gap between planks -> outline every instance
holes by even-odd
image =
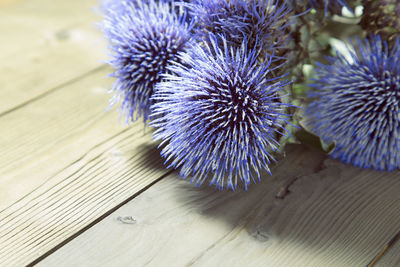
[[[102,65],[100,61],[105,59],[105,42],[99,29],[94,24],[101,19],[92,9],[99,4],[97,0],[82,1],[73,0],[56,3],[50,0],[24,0],[0,8],[0,31],[5,38],[0,44],[0,70],[2,74],[0,80],[2,87],[0,94],[0,113],[8,113],[33,99],[40,97],[57,87]]]
[[[14,106],[0,113],[0,117],[4,116],[15,111],[44,97],[64,87],[74,83],[92,74],[102,70],[106,69],[106,65],[100,65],[100,66],[91,70],[63,83],[56,86],[55,87],[41,93],[32,97],[24,102],[17,104]]]
[[[105,78],[109,70],[102,70],[56,91],[9,114],[0,118],[0,127],[4,129],[0,139],[0,145],[2,149],[0,156],[0,171],[1,175],[0,184],[0,211],[19,198],[27,194],[31,188],[36,188],[43,179],[38,177],[50,176],[55,173],[52,167],[60,169],[66,166],[71,159],[76,159],[76,153],[80,153],[81,149],[87,149],[106,138],[109,134],[113,135],[126,127],[118,125],[116,114],[112,112],[105,113],[109,96],[107,92],[111,82]],[[94,136],[84,134],[95,134]]]
[[[0,214],[0,265],[11,266],[28,264],[66,240],[119,204],[161,177],[167,172],[164,168],[155,144],[151,142],[150,132],[144,134],[142,122],[137,122],[128,128],[119,124],[117,114],[113,112],[104,113],[109,95],[103,86],[109,86],[110,81],[105,78],[108,68],[90,75],[36,101],[0,118],[0,126],[7,130],[0,140],[4,150],[0,158],[1,168],[0,191],[1,205],[3,210]]]
[[[30,194],[1,213],[0,242],[2,249],[0,253],[0,265],[26,264],[65,240],[85,226],[122,202],[158,179],[166,173],[157,157],[159,156],[158,151],[152,145],[146,146],[138,145],[146,142],[148,135],[141,137],[140,132],[126,131],[109,143],[91,151],[83,159],[49,180]]]
[[[55,247],[127,199],[164,175],[166,171],[162,166],[155,144],[151,144],[150,133],[143,135],[143,124],[137,123],[128,128],[119,125],[115,113],[105,113],[109,96],[107,92],[111,83],[103,78],[111,71],[98,61],[104,58],[104,42],[100,32],[93,25],[98,19],[91,9],[99,3],[94,0],[84,1],[73,0],[55,4],[52,0],[31,1],[14,1],[0,7],[0,28],[6,40],[0,44],[2,61],[0,67],[3,75],[0,81],[4,86],[0,96],[0,128],[5,129],[0,138],[1,153],[0,164],[0,265],[26,264]]]
[[[150,188],[150,187],[154,185],[172,173],[174,171],[168,171],[168,172],[139,191],[124,201],[103,214],[103,215],[99,217],[91,223],[63,241],[59,244],[48,251],[44,254],[27,265],[28,266],[34,266],[53,253],[58,250],[81,234],[100,222],[105,218],[130,201]]]
[[[263,266],[318,267],[322,266],[343,267],[365,266],[400,228],[400,187],[399,172],[388,173],[357,169],[330,159],[325,160],[315,152],[298,147],[273,170],[273,177],[265,176],[260,184],[251,186],[248,191],[228,192],[219,192],[210,187],[195,188],[186,181],[179,180],[176,173],[170,175],[40,262],[38,266],[216,266]],[[400,244],[396,244],[376,266],[400,266]],[[281,186],[294,177],[301,176],[289,189],[290,193],[283,199],[276,199],[276,194]],[[124,224],[116,218],[130,216],[136,221],[132,224]]]

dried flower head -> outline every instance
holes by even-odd
[[[166,72],[166,66],[178,60],[177,53],[185,50],[190,36],[190,25],[185,24],[185,15],[181,12],[177,13],[174,5],[168,1],[157,1],[153,0],[141,1],[132,1],[121,1],[108,5],[104,13],[103,30],[110,43],[111,57],[110,64],[116,71],[111,75],[116,78],[113,88],[117,93],[113,101],[117,102],[122,98],[121,110],[126,114],[127,120],[134,120],[143,115],[145,123],[150,115],[151,96],[155,85],[161,81],[161,75]]]
[[[244,38],[247,38],[248,46],[255,48],[256,44],[262,46],[262,50],[269,54],[275,53],[275,55],[280,54],[277,50],[284,49],[285,39],[288,37],[290,25],[290,8],[284,1],[274,0],[233,0],[229,1],[211,0],[194,0],[188,6],[191,12],[192,16],[196,18],[198,22],[197,33],[201,39],[207,38],[209,31],[217,35],[221,34],[226,37],[228,44],[233,46],[240,47]]]
[[[362,18],[360,22],[361,27],[365,30],[370,34],[378,34],[384,38],[390,41],[400,37],[400,1],[396,0],[362,0],[363,8],[363,14]]]
[[[400,54],[400,39],[397,39],[393,48],[389,49],[386,41],[382,41],[379,36],[373,36],[368,40],[362,41],[358,40],[349,47],[351,51],[351,57],[346,57],[338,52],[336,57],[330,59],[330,65],[318,64],[317,77],[313,86],[317,90],[310,96],[316,100],[310,104],[306,111],[307,124],[315,133],[328,142],[336,141],[336,147],[331,155],[347,163],[364,168],[373,168],[379,170],[393,170],[400,167],[400,66],[399,62]]]
[[[222,37],[217,39],[214,35],[210,35],[209,42],[193,45],[190,54],[180,53],[181,64],[175,63],[168,68],[177,75],[165,75],[165,80],[158,84],[153,97],[155,103],[152,107],[152,116],[158,117],[152,121],[151,125],[157,127],[154,137],[166,144],[161,154],[170,162],[169,167],[180,168],[180,175],[184,178],[192,175],[191,181],[198,185],[202,184],[212,172],[210,184],[222,189],[225,185],[233,190],[237,188],[238,178],[247,187],[251,181],[260,180],[260,169],[270,170],[268,166],[273,158],[271,153],[279,149],[279,143],[276,139],[276,134],[287,134],[283,126],[286,122],[285,108],[290,105],[282,103],[280,92],[289,82],[266,78],[271,60],[261,65],[256,64],[258,52],[247,48],[245,39],[240,47],[235,49],[227,45],[227,41]]]

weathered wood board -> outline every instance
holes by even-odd
[[[129,126],[124,125],[115,109],[106,113],[112,80],[105,77],[112,71],[100,61],[106,57],[104,40],[94,24],[99,18],[92,12],[98,1],[63,1],[35,0],[31,1],[9,1],[0,5],[0,26],[2,37],[0,44],[0,83],[1,87],[0,94],[0,205],[0,266],[20,266],[31,262],[74,235],[166,173],[159,158],[152,160],[158,153],[151,139],[149,129],[145,133],[142,121]]]
[[[365,266],[400,228],[400,172],[388,174],[349,167],[330,159],[325,160],[316,153],[297,146],[274,172],[272,177],[265,176],[260,184],[251,186],[248,191],[233,192],[219,192],[210,187],[195,188],[186,181],[178,180],[175,173],[162,180],[41,262],[38,266],[288,266],[317,266],[329,266],[346,267]],[[400,266],[400,243],[387,253],[378,266]],[[296,176],[301,177],[290,186],[290,193],[283,199],[275,198],[279,188]],[[130,216],[135,220],[132,224],[123,223],[116,218]]]
[[[7,266],[11,263],[27,264],[74,234],[166,173],[158,156],[156,145],[152,144],[149,129],[145,134],[142,121],[128,127],[118,123],[118,116],[115,111],[106,113],[108,93],[101,88],[102,84],[108,84],[105,80],[106,70],[102,70],[55,92],[25,107],[0,118],[0,126],[3,130],[0,142],[3,150],[0,159],[0,200],[1,205],[0,220],[0,266]]]
[[[142,121],[126,126],[114,110],[106,112],[112,80],[105,77],[112,70],[102,62],[106,57],[105,43],[99,30],[94,24],[101,18],[93,12],[98,0],[79,1],[29,0],[0,0],[0,237],[0,266],[20,266],[38,262],[38,266],[182,266],[186,265],[237,266],[365,266],[400,228],[400,172],[387,174],[349,167],[302,147],[292,147],[288,157],[275,168],[273,176],[265,175],[261,183],[251,186],[247,192],[218,192],[209,187],[195,188],[186,181],[177,180],[177,173],[165,170],[148,128],[144,131]],[[379,266],[400,267],[400,244],[396,243],[379,262]],[[283,199],[277,199],[276,194],[282,187],[289,184],[291,193]]]
[[[63,1],[45,0],[27,0],[7,3],[0,7],[0,88],[0,115],[19,107],[59,87],[69,81],[80,77],[102,65],[106,56],[105,44],[100,31],[95,24],[101,19],[94,11],[94,7],[98,4],[97,0],[82,1],[76,0]]]

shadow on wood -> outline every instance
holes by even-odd
[[[201,264],[220,264],[219,260],[224,259],[224,264],[240,265],[240,257],[229,256],[231,240],[250,240],[246,237],[238,238],[245,231],[249,238],[258,243],[256,251],[265,255],[264,260],[278,257],[282,266],[295,266],[295,262],[304,264],[298,266],[323,266],[329,261],[335,266],[361,266],[367,264],[375,254],[400,228],[400,216],[392,216],[400,213],[400,179],[398,172],[388,173],[363,170],[346,165],[305,148],[291,147],[287,157],[273,171],[273,176],[264,175],[260,183],[252,186],[245,192],[242,188],[236,192],[218,192],[212,187],[195,188],[189,184],[182,184],[173,195],[182,203],[204,216],[232,225],[232,232],[217,244],[210,253],[202,256]],[[278,190],[294,177],[298,177],[289,189],[290,193],[281,200],[276,197]],[[396,266],[400,264],[400,255],[388,255],[388,266]],[[246,252],[246,245],[234,241],[235,246],[241,245]],[[226,253],[226,257],[221,256],[220,252]],[[218,257],[214,255],[215,251],[219,251]],[[262,261],[254,258],[255,262]]]
[[[273,176],[263,176],[262,182],[251,186],[248,191],[240,190],[236,192],[218,191],[213,187],[196,188],[188,181],[179,180],[175,172],[153,185],[144,192],[41,262],[40,266],[145,266],[273,266],[317,266],[365,266],[400,227],[400,217],[392,215],[400,213],[400,180],[397,173],[381,173],[350,167],[301,146],[291,146],[286,158],[273,169]],[[396,246],[381,260],[382,266],[399,266],[400,246]],[[302,176],[289,187],[290,193],[283,198],[277,199],[275,194],[295,176]],[[117,218],[132,218],[132,224],[123,223]]]
[[[162,148],[158,148],[158,143],[154,142],[150,143],[144,143],[140,145],[139,145],[138,149],[145,151],[145,153],[141,156],[143,159],[143,163],[141,164],[145,167],[150,167],[157,170],[165,170],[165,172],[169,171],[164,164],[165,161],[160,154]]]

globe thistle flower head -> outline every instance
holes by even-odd
[[[336,142],[336,147],[331,155],[336,158],[359,167],[390,171],[400,167],[400,65],[397,61],[400,57],[400,39],[397,39],[393,48],[389,49],[387,43],[378,36],[372,36],[369,40],[353,42],[349,48],[351,52],[349,57],[337,52],[337,56],[329,59],[330,65],[319,64],[317,70],[317,77],[313,86],[316,90],[310,96],[315,99],[306,110],[307,125],[326,142]]]
[[[167,66],[178,59],[177,53],[186,49],[190,34],[191,25],[185,23],[185,16],[182,12],[178,14],[174,5],[168,1],[157,1],[153,0],[141,1],[130,0],[111,4],[104,14],[104,19],[102,26],[105,36],[110,41],[111,59],[109,63],[116,70],[111,76],[116,78],[113,88],[116,94],[112,101],[118,102],[122,99],[121,109],[126,115],[127,121],[136,119],[143,116],[145,122],[149,119],[151,101],[150,97],[156,84],[161,81],[161,76],[166,70]]]
[[[284,47],[285,39],[289,37],[290,15],[291,10],[287,4],[283,1],[275,0],[239,0],[227,1],[211,0],[195,0],[187,5],[191,13],[191,15],[197,19],[197,36],[201,39],[207,39],[209,31],[213,33],[217,36],[221,35],[225,36],[227,43],[232,46],[240,47],[244,38],[246,38],[248,43],[248,47],[255,47],[255,45],[263,45],[262,50],[266,51],[267,54],[278,53],[277,49]]]
[[[269,165],[273,159],[272,152],[279,150],[277,135],[287,135],[284,125],[287,118],[285,110],[289,104],[282,103],[280,94],[282,89],[290,82],[266,78],[271,60],[261,65],[256,65],[258,51],[246,48],[246,40],[236,49],[228,46],[225,37],[218,38],[211,34],[208,43],[193,45],[190,53],[180,53],[181,63],[175,63],[169,67],[175,75],[167,74],[162,82],[157,85],[153,98],[155,103],[152,107],[152,116],[157,117],[149,124],[157,128],[154,134],[155,140],[161,140],[165,146],[160,154],[171,164],[167,167],[180,168],[180,176],[184,178],[192,176],[191,181],[200,186],[209,176],[211,184],[223,190],[224,185],[233,190],[237,189],[238,179],[247,188],[251,181],[260,180],[260,170],[269,170]]]

